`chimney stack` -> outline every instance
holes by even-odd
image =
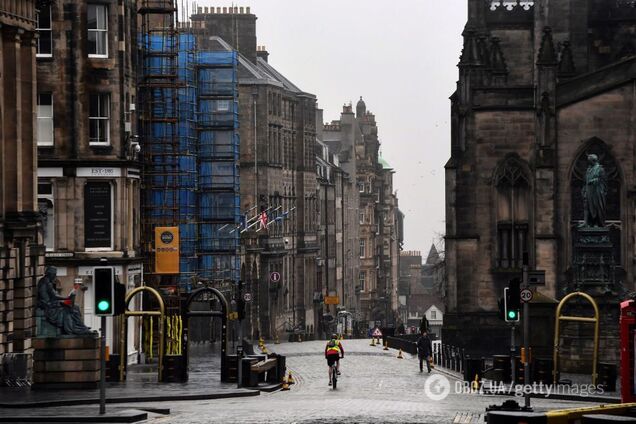
[[[268,58],[269,54],[265,46],[257,46],[256,54],[258,58],[262,58],[265,62],[268,62]]]

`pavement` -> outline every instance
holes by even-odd
[[[417,359],[408,354],[404,354],[404,359],[397,359],[395,350],[384,351],[381,346],[371,347],[368,340],[344,340],[343,344],[346,354],[342,364],[342,375],[335,391],[328,384],[328,371],[323,354],[325,341],[295,343],[267,344],[269,350],[287,356],[287,365],[296,381],[289,391],[279,391],[250,398],[173,403],[170,417],[155,417],[148,420],[153,423],[205,423],[212,422],[235,423],[385,423],[483,423],[483,415],[486,407],[512,398],[523,404],[523,399],[514,396],[482,395],[465,390],[464,382],[458,380],[450,373],[436,369],[430,374],[419,372]],[[531,401],[537,411],[578,407],[591,405],[587,403],[542,398]],[[158,406],[149,402],[143,406]]]
[[[106,398],[107,407],[104,415],[99,415],[99,390],[32,390],[28,388],[0,388],[0,423],[7,422],[123,422],[127,423],[151,420],[155,417],[170,415],[170,407],[176,401],[196,401],[259,396],[260,390],[237,389],[236,383],[220,383],[220,360],[217,347],[209,344],[191,346],[191,358],[190,377],[188,383],[169,383],[157,384],[156,368],[145,366],[138,366],[136,371],[130,373],[125,383],[107,383]],[[139,406],[144,402],[154,402],[154,406]],[[113,406],[113,404],[126,404],[130,406]],[[267,390],[271,387],[262,387]]]
[[[107,408],[105,415],[99,415],[99,407],[96,406],[91,408],[81,407],[45,408],[34,411],[30,410],[12,410],[8,411],[0,409],[0,423],[50,422],[81,423],[98,423],[102,422],[117,423],[131,423],[145,421],[157,415],[156,413],[136,409],[112,408]],[[165,410],[160,414],[166,414]]]
[[[495,395],[472,392],[457,373],[437,368],[430,373],[420,373],[417,358],[409,354],[403,354],[404,359],[396,358],[397,352],[391,349],[385,351],[382,346],[369,346],[369,340],[343,340],[346,355],[342,363],[342,374],[336,391],[329,386],[326,363],[323,355],[325,341],[295,343],[267,344],[268,350],[287,356],[287,366],[296,381],[289,391],[262,392],[238,389],[232,384],[221,384],[214,353],[209,347],[201,347],[203,355],[194,355],[190,382],[185,384],[167,383],[159,385],[151,381],[132,381],[122,385],[111,385],[107,392],[109,403],[107,410],[115,422],[125,422],[124,411],[128,414],[147,413],[146,421],[153,423],[207,423],[212,422],[235,423],[406,423],[483,423],[485,408],[512,399],[522,404],[524,399],[515,395],[515,390]],[[96,415],[97,405],[79,406],[80,399],[97,399],[96,393],[84,391],[44,392],[27,391],[21,394],[13,389],[0,391],[0,423],[12,418],[20,422],[41,417],[41,421],[66,418],[68,423],[81,416],[83,422],[100,422]],[[553,399],[542,396],[531,401],[536,412],[586,406],[591,404],[577,401]],[[15,409],[16,402],[25,405],[35,400],[42,406],[51,401],[47,408],[29,409]],[[54,408],[55,402],[65,402],[73,407]],[[110,405],[118,402],[131,402],[128,407]]]

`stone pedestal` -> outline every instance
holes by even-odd
[[[610,229],[606,227],[583,227],[575,229],[574,252],[571,283],[569,291],[583,291],[593,296],[597,296],[612,293],[618,294],[624,290],[622,285],[623,271],[619,260],[615,256],[615,249],[610,237]]]
[[[579,291],[592,295],[599,308],[600,329],[599,342],[599,360],[616,364],[619,360],[619,305],[625,294],[625,289],[623,284],[625,273],[620,263],[620,259],[609,227],[590,227],[585,226],[574,229],[573,234],[574,239],[572,267],[568,277],[568,284],[563,294]],[[561,323],[560,356],[560,369],[564,372],[591,374],[594,345],[594,323],[570,322]],[[562,311],[562,315],[593,317],[593,308],[588,302],[577,297],[567,304]]]
[[[100,377],[100,338],[96,336],[86,336],[82,337],[72,336],[61,336],[56,338],[38,337],[33,339],[34,352],[33,389],[76,389],[97,388]]]

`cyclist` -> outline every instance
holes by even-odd
[[[336,364],[337,374],[340,375],[339,366],[339,359],[344,357],[344,350],[342,345],[338,339],[336,334],[332,334],[331,338],[328,342],[325,348],[325,357],[327,360],[329,375],[329,385],[333,384],[332,383],[331,367],[332,367],[334,363]]]

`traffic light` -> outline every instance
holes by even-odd
[[[504,316],[506,322],[518,322],[520,319],[520,280],[517,278],[509,280],[509,286],[504,289],[504,310],[505,314]]]
[[[105,266],[107,267],[95,267],[93,272],[94,300],[94,310],[96,316],[114,316],[115,291],[114,274],[114,269],[111,267]]]

